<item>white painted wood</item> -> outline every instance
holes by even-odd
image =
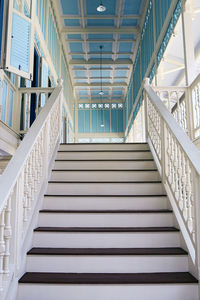
[[[43,207],[45,209],[163,209],[167,208],[168,200],[166,196],[152,197],[145,196],[141,197],[114,197],[116,196],[110,197],[94,197],[96,196],[89,197],[85,196],[67,197],[63,196],[61,197],[55,195],[55,196],[44,196]]]
[[[115,150],[119,151],[124,150],[149,150],[149,148],[148,144],[140,144],[142,143],[134,144],[112,144],[108,144],[104,143],[106,144],[61,144],[59,148],[60,151],[77,151],[75,150],[82,151],[97,151],[101,150],[105,151],[110,150]]]
[[[100,248],[133,247],[137,248],[144,247],[179,247],[180,243],[180,237],[179,232],[171,232],[137,233],[72,233],[50,232],[34,232],[33,241],[33,247],[66,247],[77,248],[75,247],[84,248]]]
[[[198,286],[194,284],[170,284],[148,285],[80,285],[73,285],[37,284],[20,284],[19,289],[18,300],[37,300],[35,299],[42,300],[66,300],[66,295],[70,295],[70,300],[123,300],[165,300],[198,300]]]
[[[148,195],[163,194],[164,192],[163,185],[160,183],[153,183],[155,182],[147,183],[109,183],[102,183],[104,182],[96,183],[71,182],[67,183],[49,182],[47,192],[48,194],[59,195],[142,195]]]
[[[166,273],[167,272],[188,272],[188,260],[187,255],[185,256],[180,255],[180,256],[175,255],[156,256],[155,255],[147,256],[142,255],[140,256],[105,256],[80,256],[46,255],[28,255],[27,257],[26,272],[38,272],[38,270],[41,272],[59,272],[82,273],[130,273],[163,272],[164,269]]]
[[[84,180],[93,181],[116,181],[114,182],[123,181],[131,181],[135,180],[140,181],[145,181],[143,180],[151,181],[155,180],[156,181],[160,180],[160,177],[158,171],[127,171],[83,171],[66,171],[68,170],[60,171],[57,170],[52,172],[50,180],[55,181],[86,181]]]
[[[123,213],[89,213],[40,213],[39,216],[38,226],[58,226],[63,227],[61,226],[72,227],[79,227],[83,226],[88,227],[133,227],[140,227],[147,226],[145,227],[151,226],[149,227],[158,226],[173,226],[173,215],[170,213],[138,213],[134,214],[128,213],[123,214]]]
[[[58,152],[57,155],[57,159],[76,160],[82,160],[86,159],[87,160],[104,160],[104,159],[112,160],[125,159],[123,160],[132,159],[152,159],[152,155],[151,152],[139,152],[141,151],[135,152],[123,152],[125,151],[117,152],[94,152],[91,151],[87,152]]]
[[[193,144],[189,138],[178,124],[162,102],[149,85],[145,84],[144,86],[154,105],[157,109],[162,117],[164,121],[170,129],[173,134],[180,145],[184,151],[185,154],[189,159],[191,163],[199,176],[200,174],[200,167],[199,165],[200,153],[196,147]]]
[[[98,169],[103,170],[108,169],[112,170],[121,169],[126,169],[130,170],[137,169],[150,169],[155,168],[155,162],[153,161],[138,161],[140,160],[132,161],[60,161],[56,160],[54,168],[57,169],[76,169],[74,170],[81,169],[87,170],[94,169]]]

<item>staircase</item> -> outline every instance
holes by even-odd
[[[197,280],[188,271],[188,256],[186,251],[181,247],[182,239],[153,159],[147,144],[61,144],[59,149],[46,194],[44,198],[43,207],[39,214],[38,225],[33,234],[33,247],[27,254],[26,272],[19,281],[18,300],[95,300],[180,300],[197,300],[198,287]]]

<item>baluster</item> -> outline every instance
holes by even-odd
[[[187,213],[188,209],[187,202],[188,201],[187,197],[186,186],[186,161],[184,153],[182,153],[182,172],[181,183],[181,187],[183,202],[183,206],[182,210],[184,219],[187,220]]]
[[[5,245],[4,265],[4,274],[9,275],[9,271],[10,253],[10,242],[12,234],[11,221],[11,204],[13,193],[14,192],[12,192],[8,199],[7,204],[5,210],[5,227],[4,231]]]
[[[4,236],[5,220],[5,207],[1,213],[0,218],[0,291],[4,290],[3,289],[3,278],[4,268],[3,263],[5,252],[5,243]]]
[[[29,188],[28,179],[28,163],[26,163],[24,170],[24,193],[23,210],[23,220],[25,224],[28,220],[28,192]]]
[[[194,205],[192,189],[191,169],[189,164],[189,160],[187,160],[186,163],[186,183],[187,201],[186,205],[187,207],[187,211],[188,215],[187,216],[187,220],[188,228],[191,234],[194,230]]]
[[[27,115],[26,120],[27,121],[26,128],[28,129],[30,125],[30,113],[31,99],[31,93],[29,93],[31,92],[27,93],[28,97],[27,104],[27,113],[26,111]]]

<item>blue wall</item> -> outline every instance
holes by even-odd
[[[155,72],[155,64],[159,65],[163,55],[173,31],[181,12],[181,0],[155,0],[155,8],[153,4],[153,0],[149,0],[149,4],[147,10],[144,24],[141,33],[141,39],[137,51],[136,59],[133,68],[133,72],[130,81],[125,101],[125,129],[127,130],[126,135],[128,135],[129,131],[140,108],[142,100],[142,90],[140,90],[144,77],[149,77],[151,81],[154,76]],[[171,4],[176,2],[176,6],[170,21],[164,37],[160,47],[158,51],[155,55],[156,59],[150,67],[151,60],[161,32],[167,16]],[[153,16],[155,12],[155,27],[156,35],[154,41],[154,33]],[[137,104],[133,112],[132,111],[137,98]],[[147,74],[147,69],[151,68],[149,72]],[[129,124],[127,123],[131,120]]]
[[[124,132],[124,124],[123,107],[123,103],[101,104],[103,103],[89,104],[78,104],[78,133],[109,133]],[[104,127],[101,126],[103,123]]]

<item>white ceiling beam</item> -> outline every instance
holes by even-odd
[[[102,43],[113,42],[116,40],[112,39],[104,39],[106,40],[102,39],[87,39],[86,41],[92,43],[100,42]],[[83,39],[67,39],[66,37],[66,42],[75,42],[79,43],[84,41]],[[118,39],[118,42],[134,42],[137,40],[135,39]]]
[[[139,27],[135,26],[131,26],[129,27],[123,27],[119,28],[113,27],[89,27],[85,28],[75,27],[63,27],[62,30],[62,34],[99,34],[97,33],[104,34],[110,34],[108,33],[114,34],[112,33],[126,34],[135,33],[135,34],[139,33]]]
[[[85,19],[96,19],[100,20],[109,19],[118,19],[118,16],[114,15],[101,15],[103,16],[97,15],[99,16],[95,15],[91,15],[87,16],[84,16]],[[140,15],[122,15],[124,16],[120,16],[120,19],[140,19]],[[61,18],[64,19],[81,19],[82,16],[72,15],[61,15]]]
[[[184,59],[183,59],[180,57],[179,57],[172,55],[166,55],[163,57],[163,61],[168,63],[182,67],[184,67]]]
[[[101,87],[101,83],[95,82],[93,83],[89,83],[91,84],[85,83],[74,83],[74,87]],[[108,82],[106,83],[103,82],[103,87],[115,87],[113,86],[118,87],[118,86],[121,87],[127,87],[127,83],[123,82],[116,83],[112,83],[112,84]]]
[[[133,52],[116,52],[118,53],[110,52],[103,52],[102,55],[115,55],[113,54],[120,55],[133,55]],[[82,51],[83,52],[79,51],[81,52],[70,52],[67,54],[72,55],[83,55],[86,53]],[[89,52],[86,54],[91,55],[98,55],[101,53],[97,52]]]
[[[102,63],[102,65],[131,65],[133,64],[132,60],[128,59],[119,59],[114,61],[110,59],[106,59],[104,60],[103,58]],[[69,63],[71,65],[98,65],[99,67],[99,59],[93,59],[95,60],[91,59],[93,60],[87,60],[89,61],[83,60],[70,60]]]

